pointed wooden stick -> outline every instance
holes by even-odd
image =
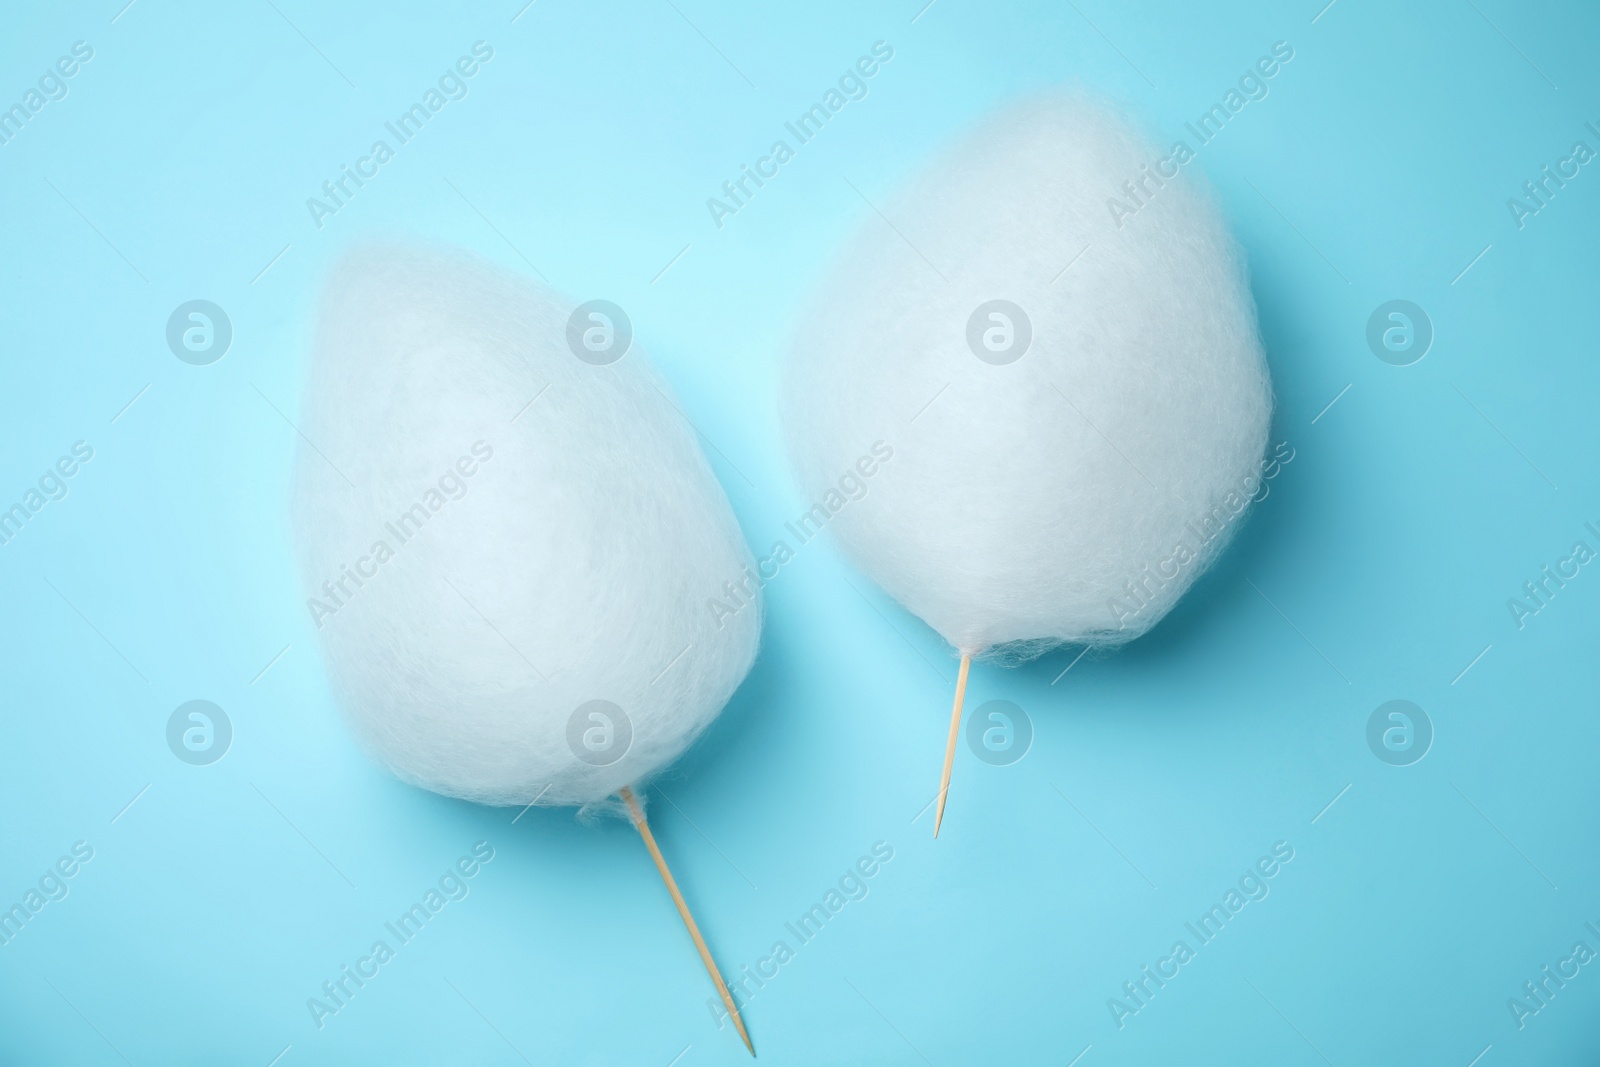
[[[640,834],[714,984],[740,1036],[754,1058],[754,1049],[736,1005],[719,971],[657,844],[639,804],[630,787],[625,786],[618,792],[628,807],[637,830]]]
[[[945,808],[957,742],[959,736],[961,717],[971,658],[969,654],[963,652],[960,663],[948,738],[937,805],[934,836],[938,837],[940,826]]]

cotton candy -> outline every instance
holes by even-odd
[[[584,305],[483,263],[454,254],[384,244],[348,256],[333,269],[323,301],[304,398],[293,513],[307,607],[344,715],[367,751],[401,778],[440,793],[491,804],[589,805],[653,775],[685,750],[716,716],[752,666],[762,615],[755,589],[739,612],[717,616],[705,606],[752,564],[735,518],[690,429],[632,339],[627,317],[612,305]]]
[[[1149,631],[1211,563],[1239,526],[1261,484],[1272,395],[1244,265],[1192,163],[1155,149],[1103,103],[1054,95],[1011,108],[969,132],[898,194],[880,197],[821,285],[799,325],[784,384],[784,423],[799,482],[850,558],[881,586],[963,653],[1025,658],[1062,643],[1115,645]],[[894,452],[856,500],[838,492],[862,451],[879,439]]]

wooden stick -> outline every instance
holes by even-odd
[[[637,830],[640,834],[714,984],[740,1036],[754,1058],[754,1049],[735,1003],[719,971],[657,844],[639,804],[630,787],[625,786],[618,792],[628,807]]]
[[[959,735],[961,717],[971,658],[969,654],[963,653],[961,658],[939,793],[936,814],[934,837],[938,837],[940,826],[945,808],[957,742]]]

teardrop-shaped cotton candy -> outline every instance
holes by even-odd
[[[1169,161],[1107,107],[1081,98],[1050,97],[999,114],[968,134],[902,191],[877,203],[822,285],[799,329],[787,376],[785,423],[797,472],[810,499],[830,504],[822,514],[856,564],[961,651],[1030,654],[1063,642],[1116,644],[1144,633],[1168,611],[1231,536],[1260,487],[1272,394],[1242,260],[1192,164]],[[880,439],[894,455],[867,478],[856,469],[857,458]]]
[[[383,245],[347,257],[335,267],[325,294],[304,401],[294,518],[307,600],[345,716],[369,752],[403,779],[441,793],[493,804],[585,804],[646,778],[677,757],[720,711],[754,662],[762,613],[753,588],[734,614],[707,608],[751,563],[736,520],[693,435],[614,307],[580,308],[539,285],[454,254]]]

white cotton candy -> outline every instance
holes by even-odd
[[[588,805],[648,777],[678,756],[717,715],[753,664],[762,611],[753,587],[732,616],[707,609],[751,563],[730,506],[686,422],[635,345],[609,366],[575,356],[568,328],[577,303],[473,259],[384,245],[347,257],[335,267],[324,298],[300,425],[294,519],[307,601],[343,712],[366,749],[401,778],[440,793],[491,804]],[[629,333],[624,321],[603,310],[597,318],[581,315],[575,338],[616,345]]]
[[[1219,554],[1260,487],[1272,394],[1242,258],[1192,164],[1156,166],[1165,157],[1104,105],[1076,97],[1051,97],[1020,105],[978,126],[897,195],[880,199],[829,274],[799,328],[785,387],[785,423],[793,458],[816,524],[832,527],[848,555],[883,588],[963,652],[1026,657],[1061,643],[1117,644],[1145,633]],[[857,458],[880,439],[894,456],[864,478]],[[981,305],[998,299],[1021,307],[1028,324],[1004,307],[972,318]]]

